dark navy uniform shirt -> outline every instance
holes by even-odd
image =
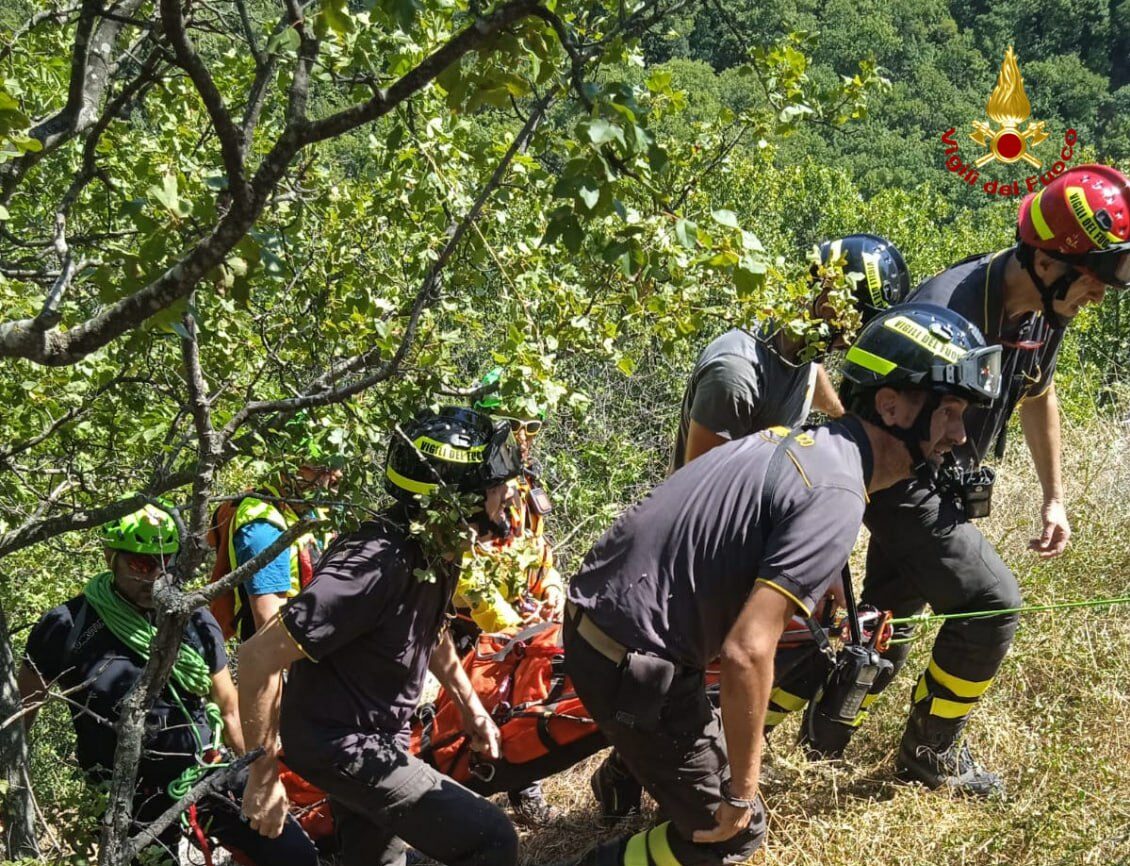
[[[971,407],[964,413],[968,442],[954,449],[954,456],[960,465],[975,465],[986,458],[1015,408],[1023,399],[1043,394],[1051,384],[1064,331],[1051,327],[1041,313],[1027,313],[1017,319],[1005,320],[1003,310],[1003,278],[1009,250],[999,253],[966,259],[928,279],[908,298],[908,303],[930,303],[953,310],[978,326],[989,344],[1002,344],[1002,397],[987,408]]]
[[[84,770],[97,774],[97,768],[112,769],[117,742],[114,726],[119,716],[119,704],[141,675],[145,662],[116,637],[81,595],[47,612],[33,628],[26,646],[25,661],[37,671],[49,685],[54,683],[60,691],[74,689],[67,697],[76,735],[76,757]],[[148,713],[138,782],[145,788],[164,787],[194,761],[199,747],[189,722],[166,688]],[[211,673],[216,674],[228,664],[219,625],[209,611],[203,609],[193,612],[185,628],[184,641],[202,654]],[[179,694],[182,702],[192,719],[201,743],[211,745],[211,734],[203,709],[203,699],[190,694]]]
[[[608,635],[633,650],[650,652],[688,667],[703,668],[719,655],[723,641],[757,582],[763,582],[789,597],[807,614],[840,577],[861,526],[872,462],[869,442],[858,420],[851,418],[800,431],[782,446],[783,429],[773,428],[712,449],[679,470],[619,518],[590,551],[570,585],[568,595]],[[765,483],[772,465],[771,485]]]
[[[318,563],[312,582],[288,603],[282,612],[282,623],[305,657],[292,665],[282,701],[280,728],[284,749],[319,749],[332,743],[335,750],[346,748],[354,735],[403,732],[419,701],[428,665],[455,588],[456,569],[440,568],[424,576],[427,565],[422,549],[394,519],[366,522],[356,531],[338,538]]]

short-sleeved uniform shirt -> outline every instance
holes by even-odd
[[[860,530],[871,468],[871,448],[858,420],[851,418],[798,432],[782,445],[783,429],[775,428],[719,446],[680,469],[619,518],[588,553],[567,594],[608,635],[633,650],[650,652],[682,665],[701,669],[718,656],[723,642],[756,582],[764,582],[791,598],[807,615],[840,575]]]
[[[678,434],[671,462],[672,471],[683,465],[690,424],[692,420],[729,441],[772,426],[795,427],[804,422],[811,406],[817,366],[813,363],[794,364],[785,360],[776,352],[763,332],[740,329],[732,329],[711,342],[699,357],[684,394]]]
[[[282,623],[305,657],[292,665],[282,699],[280,731],[286,750],[340,751],[351,737],[377,733],[398,734],[404,731],[420,698],[428,663],[445,618],[458,574],[454,567],[437,568],[430,580],[422,576],[428,564],[420,545],[408,536],[399,519],[384,518],[363,524],[357,531],[337,538],[319,562],[311,583],[287,603],[281,614]]]
[[[113,725],[118,720],[121,701],[141,675],[145,662],[112,633],[81,594],[46,613],[33,628],[26,645],[25,660],[50,684],[55,683],[62,691],[87,683],[67,696],[76,736],[76,752],[80,767],[89,772],[113,767],[117,738]],[[139,776],[142,787],[164,787],[194,761],[199,747],[182,711],[165,689],[148,713]],[[184,642],[200,652],[213,675],[228,665],[220,628],[212,614],[203,609],[194,612],[185,627]],[[181,701],[193,720],[201,743],[211,744],[211,734],[204,712],[202,698],[189,694],[180,694]],[[77,624],[78,634],[71,635]]]
[[[967,443],[954,449],[954,457],[961,466],[972,466],[986,458],[1014,410],[1023,399],[1040,395],[1051,385],[1064,330],[1052,327],[1041,313],[1027,313],[1017,319],[1005,320],[1003,308],[1003,282],[1009,252],[971,257],[926,280],[907,300],[911,303],[930,303],[953,310],[979,327],[989,344],[1002,344],[1002,397],[987,408],[971,407],[965,413]]]

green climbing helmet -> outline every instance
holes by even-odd
[[[133,553],[155,555],[170,555],[179,551],[179,535],[174,521],[168,513],[152,505],[146,505],[142,509],[102,525],[98,533],[105,548]]]
[[[505,371],[503,367],[495,367],[484,376],[478,384],[477,389],[491,389],[480,395],[473,404],[472,409],[499,417],[522,419],[536,418],[544,422],[548,413],[545,405],[531,401],[528,405],[532,405],[534,411],[515,411],[517,407],[509,407],[505,404],[501,392],[501,385]]]

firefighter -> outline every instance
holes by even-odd
[[[750,329],[734,328],[711,342],[699,357],[684,393],[678,434],[671,459],[672,471],[722,443],[774,426],[794,427],[804,422],[812,405],[832,418],[844,413],[821,362],[798,362],[801,344],[767,325]],[[864,323],[906,297],[911,279],[902,254],[889,240],[872,234],[854,234],[820,244],[819,253],[822,266],[839,263],[849,278],[857,311]],[[605,822],[611,822],[639,809],[640,788],[613,750],[589,780]],[[798,694],[806,694],[820,683],[827,669],[816,657],[808,665],[799,667],[775,689],[766,725],[769,729],[783,720],[788,712],[805,706]],[[819,317],[832,318],[836,313],[823,294],[814,298],[813,309]],[[842,334],[832,333],[832,348],[843,348]],[[813,268],[813,281],[818,280],[818,269]]]
[[[483,539],[509,533],[502,513],[509,482],[521,472],[521,455],[508,426],[469,409],[449,408],[424,413],[393,435],[385,466],[386,484],[398,505],[333,543],[319,563],[313,580],[243,646],[240,657],[240,699],[246,743],[265,746],[267,754],[252,765],[243,807],[252,827],[269,836],[278,834],[288,807],[279,776],[279,739],[292,769],[328,793],[345,864],[404,864],[406,842],[426,856],[452,866],[514,866],[518,842],[512,825],[501,810],[411,755],[407,748],[409,722],[429,669],[459,707],[474,747],[497,758],[500,732],[471,687],[444,624],[471,528]],[[287,684],[278,703],[282,673],[289,668]]]
[[[841,574],[859,531],[868,495],[911,475],[915,465],[937,458],[965,440],[962,415],[969,403],[990,400],[1000,392],[999,347],[987,347],[975,326],[950,311],[922,304],[884,313],[868,324],[844,360],[848,416],[816,428],[773,428],[716,448],[678,471],[620,517],[589,552],[569,586],[564,635],[567,671],[588,711],[669,820],[652,829],[595,849],[579,861],[586,866],[645,866],[649,863],[707,866],[748,858],[761,843],[766,815],[758,793],[763,724],[774,677],[774,660],[780,635],[795,614],[811,617],[820,599],[842,587]],[[721,656],[721,709],[712,709],[705,692],[704,667]]]
[[[513,630],[539,622],[559,620],[564,602],[564,583],[554,564],[552,547],[545,533],[545,519],[552,506],[541,484],[541,465],[532,455],[532,448],[546,420],[546,408],[528,401],[519,401],[502,391],[503,369],[495,368],[482,378],[479,387],[484,391],[474,404],[474,408],[508,424],[521,451],[522,471],[512,483],[504,512],[511,531],[506,539],[492,539],[465,557],[465,566],[455,593],[456,617],[452,624],[452,636],[461,655],[472,650],[481,631],[494,632]],[[507,794],[515,819],[526,827],[546,826],[559,817],[559,811],[545,800],[539,780]],[[482,556],[492,557],[500,567],[488,572],[492,578],[488,586],[482,584],[481,570],[476,567]]]
[[[1085,305],[1101,303],[1107,288],[1130,288],[1130,182],[1119,171],[1104,165],[1082,165],[1066,171],[1020,204],[1016,245],[999,252],[971,257],[926,280],[910,297],[910,302],[941,305],[977,323],[990,343],[1002,346],[1003,391],[998,402],[971,410],[967,419],[968,441],[954,450],[951,463],[942,474],[909,478],[874,496],[864,517],[870,536],[862,601],[901,616],[917,613],[926,605],[941,614],[1017,608],[1022,602],[1016,578],[970,519],[987,511],[982,461],[1003,457],[1005,427],[1016,411],[1042,487],[1041,532],[1028,546],[1042,559],[1061,555],[1070,537],[1060,465],[1060,421],[1053,376],[1065,329]],[[895,762],[902,778],[967,794],[987,796],[1004,792],[1001,777],[984,769],[973,757],[962,735],[970,713],[988,690],[1008,650],[1017,625],[1017,614],[946,621],[937,635],[928,665],[912,686],[910,714]],[[842,755],[853,729],[842,726],[817,726],[814,746],[830,756]],[[875,682],[870,700],[884,689],[907,658],[908,645],[898,643],[887,653],[895,670]]]

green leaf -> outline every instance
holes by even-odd
[[[10,214],[8,210],[4,205],[0,205],[0,221],[4,221],[10,219]]]
[[[604,118],[596,118],[589,122],[586,133],[591,143],[595,145],[601,145],[615,140],[624,145],[624,137],[623,130],[619,127],[614,125]]]
[[[274,35],[267,43],[267,52],[270,54],[279,54],[290,51],[297,51],[301,43],[301,38],[297,31],[292,27],[289,26],[282,31]]]
[[[694,248],[697,244],[697,226],[694,222],[681,218],[676,222],[675,229],[675,234],[680,244],[687,248]]]
[[[726,227],[737,229],[739,226],[737,215],[732,211],[727,209],[712,210],[712,218],[719,224]]]
[[[626,376],[631,376],[635,371],[637,365],[633,359],[627,356],[622,356],[617,360],[616,367]]]
[[[587,207],[591,210],[595,208],[600,198],[600,190],[591,179],[583,179],[578,187],[578,195]]]

